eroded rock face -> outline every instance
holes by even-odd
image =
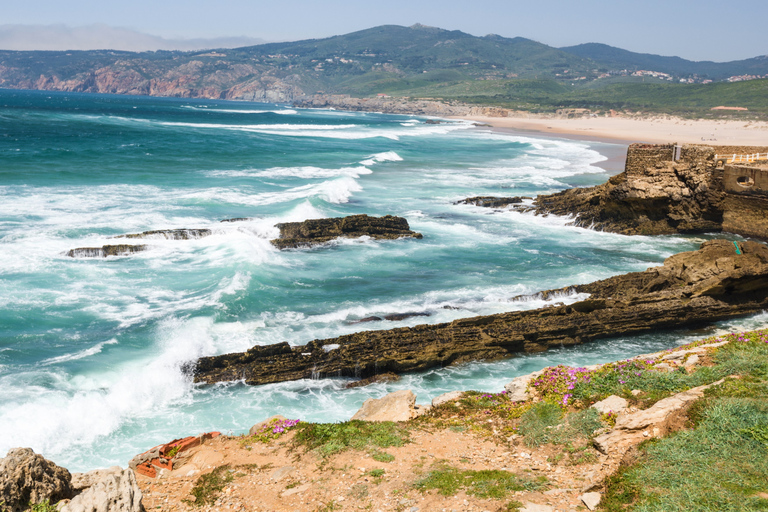
[[[97,470],[79,478],[89,484],[84,490],[61,508],[61,512],[145,512],[142,503],[142,494],[133,471],[115,466],[107,470]]]
[[[14,512],[20,512],[27,509],[29,504],[36,504],[48,500],[53,503],[70,498],[73,493],[70,472],[46,459],[29,448],[13,448],[7,453],[6,457],[0,460],[0,503],[4,509]]]
[[[293,348],[286,342],[265,346],[257,346],[245,352],[200,358],[192,370],[196,382],[211,383],[244,379],[247,384],[261,384],[325,376],[342,376],[365,378],[386,372],[403,373],[475,360],[490,360],[504,358],[519,352],[540,352],[554,346],[579,344],[596,339],[666,329],[705,325],[714,321],[756,313],[768,308],[768,246],[752,241],[738,243],[740,255],[732,241],[715,240],[704,243],[699,250],[677,254],[667,259],[663,266],[546,293],[590,293],[590,298],[574,304],[455,320],[450,323],[361,332],[324,340],[313,340],[306,345]]]
[[[727,186],[726,174],[737,172],[731,165],[722,166],[723,158],[716,158],[717,154],[765,152],[768,148],[752,147],[717,147],[702,145],[663,145],[631,144],[629,148],[624,172],[612,177],[604,184],[594,187],[569,189],[558,193],[538,196],[532,205],[517,203],[518,198],[479,197],[466,199],[463,203],[489,207],[510,206],[518,210],[543,215],[553,214],[576,217],[571,224],[630,235],[637,234],[647,235],[725,231],[768,239],[768,194],[764,191],[737,190]],[[767,174],[763,169],[746,169],[753,173]]]
[[[382,217],[373,217],[366,215],[355,215],[341,218],[312,219],[301,222],[283,223],[276,225],[280,230],[280,238],[271,241],[279,249],[307,247],[324,243],[337,238],[358,238],[364,236],[368,236],[375,239],[394,239],[406,237],[415,238],[422,238],[421,234],[411,231],[406,219],[389,215]]]

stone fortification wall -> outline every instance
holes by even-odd
[[[674,157],[675,144],[658,145],[654,144],[632,144],[628,147],[625,167],[625,171],[628,177],[646,174],[646,169],[653,168],[668,161],[672,161]]]
[[[768,196],[764,197],[754,196],[746,196],[731,194],[727,194],[723,202],[723,217],[722,226],[724,231],[740,234],[744,236],[754,237],[766,240],[768,237]]]
[[[727,193],[734,194],[752,196],[761,196],[768,197],[768,166],[746,165],[736,165],[730,164],[725,166],[724,171],[724,188]]]

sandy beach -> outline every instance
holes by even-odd
[[[758,145],[768,146],[768,122],[757,121],[709,120],[691,120],[669,117],[648,117],[642,118],[620,117],[565,118],[543,117],[507,117],[461,116],[460,118],[490,125],[495,128],[502,128],[543,133],[587,140],[601,140],[630,143],[635,142],[660,143],[703,143],[715,145]]]

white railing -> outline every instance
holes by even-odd
[[[735,154],[731,155],[715,155],[715,161],[722,160],[727,164],[734,163],[748,163],[757,161],[762,160],[768,160],[768,153],[754,153],[756,154],[742,155]]]

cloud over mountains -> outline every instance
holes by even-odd
[[[135,51],[174,50],[195,50],[217,48],[231,48],[261,44],[267,42],[262,39],[241,36],[213,38],[169,39],[126,28],[115,27],[103,24],[73,27],[65,25],[0,25],[0,50],[84,50],[105,49]]]

